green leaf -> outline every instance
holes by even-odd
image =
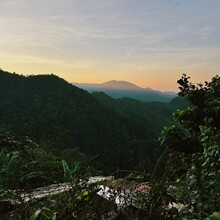
[[[52,220],[56,220],[56,213],[54,213],[52,217]]]
[[[204,220],[220,220],[220,212],[215,212],[207,218]]]
[[[7,154],[8,158],[10,158],[7,166],[7,175],[9,176],[13,175],[14,171],[16,167],[17,161],[18,163],[19,156],[19,152],[17,151],[13,152],[12,153],[11,159],[9,154]]]
[[[31,220],[36,220],[42,210],[43,209],[39,209],[28,219]]]
[[[68,165],[65,160],[62,160],[62,164],[64,172],[64,176],[67,181],[69,181],[71,178],[71,173]]]
[[[43,172],[37,171],[35,172],[33,172],[23,175],[20,179],[21,182],[26,182],[30,179],[40,176],[42,173]]]

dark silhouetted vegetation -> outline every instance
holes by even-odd
[[[89,157],[96,157],[95,161],[97,169],[104,171],[109,173],[118,169],[136,169],[144,166],[144,169],[150,171],[154,165],[161,151],[157,140],[161,130],[164,125],[169,125],[172,120],[171,117],[172,112],[178,108],[174,104],[151,103],[147,104],[136,100],[128,99],[115,100],[109,97],[103,99],[93,96],[85,91],[74,86],[54,75],[44,75],[30,76],[26,77],[21,75],[8,73],[0,70],[0,125],[14,134],[21,136],[27,136],[47,150],[57,155],[64,154],[64,149],[75,149]],[[107,99],[111,99],[109,105]]]
[[[189,82],[189,78],[185,75],[178,81],[180,88],[179,98],[175,98],[169,103],[143,103],[139,101],[127,98],[115,100],[103,93],[90,94],[69,84],[63,80],[53,75],[25,77],[0,71],[0,118],[1,122],[0,137],[0,213],[8,213],[17,219],[119,219],[193,219],[220,220],[219,208],[220,202],[220,142],[220,79],[217,75],[211,82],[195,85]],[[126,179],[130,181],[145,182],[148,188],[147,192],[134,194],[135,205],[117,207],[113,202],[118,191],[113,191],[113,195],[107,200],[96,194],[101,185],[105,186],[105,182],[89,185],[87,183],[88,178],[95,173],[100,172],[94,168],[93,163],[98,153],[100,157],[95,167],[105,169],[109,171],[116,168],[130,170],[139,170],[130,174]],[[24,201],[24,195],[30,193],[33,188],[67,180],[68,188],[60,193]],[[159,130],[166,125],[160,137],[161,147],[154,141],[158,136]],[[174,115],[174,122],[171,118],[171,113],[174,109],[178,109]],[[127,196],[124,204],[131,204]]]

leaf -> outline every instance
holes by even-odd
[[[86,191],[83,193],[83,196],[87,196],[89,193],[90,192]]]
[[[196,176],[194,175],[192,175],[188,178],[190,179],[189,184],[192,185],[196,182]]]
[[[52,217],[52,220],[56,220],[56,213],[54,213]]]
[[[211,219],[213,218],[213,220],[220,220],[220,212],[215,212],[213,214],[211,217]],[[212,216],[214,216],[212,217]]]
[[[64,175],[65,179],[69,181],[71,178],[71,173],[68,165],[65,160],[62,160],[62,164],[64,172]]]
[[[56,220],[57,218],[57,217],[56,213],[54,213],[51,220]]]
[[[14,151],[13,153],[12,151],[12,155],[10,159],[9,160],[7,167],[7,175],[9,176],[13,175],[14,171],[16,167],[16,165],[18,161],[19,157],[19,153],[18,151]],[[8,157],[10,157],[9,155],[8,153]]]
[[[80,195],[76,197],[77,200],[81,200],[82,198],[82,196]]]
[[[32,166],[36,164],[36,161],[31,161],[25,164],[25,168],[30,168],[28,167]]]
[[[72,176],[75,176],[78,171],[79,171],[80,167],[80,163],[78,161],[76,164],[75,162],[75,166],[72,171]]]
[[[37,171],[35,172],[33,172],[23,175],[20,179],[21,182],[26,182],[30,179],[40,176],[42,173],[43,172]]]
[[[1,151],[0,156],[0,172],[1,176],[0,181],[0,188],[4,188],[10,180],[10,178],[14,173],[17,163],[19,159],[19,153],[18,151],[14,151],[11,153],[6,154],[4,151]]]
[[[205,219],[206,220],[220,220],[220,212],[214,212],[214,213]]]
[[[29,220],[33,220],[37,219],[37,218],[42,210],[43,209],[38,209],[29,219]]]

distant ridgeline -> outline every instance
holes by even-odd
[[[73,83],[73,85],[75,85],[90,92],[103,92],[112,97],[113,98],[118,98],[127,97],[139,100],[145,102],[157,101],[158,102],[167,102],[171,101],[175,96],[176,98],[177,94],[173,92],[163,92],[149,88],[144,88],[146,89],[136,86],[136,85],[129,82],[112,80],[104,83],[99,84],[87,83]]]
[[[137,169],[141,166],[151,170],[161,151],[160,147],[157,140],[163,126],[172,124],[172,113],[178,108],[185,108],[188,104],[183,100],[179,98],[174,98],[170,103],[147,103],[127,98],[115,100],[103,93],[95,93],[91,94],[68,83],[64,80],[54,75],[44,75],[30,76],[26,77],[18,74],[13,74],[0,70],[0,126],[5,128],[17,135],[22,136],[28,136],[45,148],[50,149],[56,152],[60,152],[64,149],[77,147],[88,156],[91,157],[99,155],[95,161],[98,168],[106,172],[114,171],[116,168],[123,169]]]

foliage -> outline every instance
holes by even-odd
[[[62,161],[63,166],[65,179],[71,182],[67,183],[66,190],[56,195],[52,195],[35,201],[32,201],[29,206],[30,211],[34,207],[34,212],[29,219],[75,219],[88,219],[88,215],[89,217],[91,219],[100,219],[100,212],[99,205],[101,205],[97,199],[97,195],[96,194],[99,189],[97,184],[89,185],[86,183],[88,179],[88,168],[86,168],[82,165],[80,166],[77,162],[74,167],[70,168],[68,164],[63,160]],[[36,207],[39,207],[36,212]]]
[[[13,175],[15,171],[16,165],[18,164],[19,156],[19,152],[17,151],[15,151],[11,153],[6,153],[3,151],[1,151],[0,154],[0,194],[8,186]]]
[[[45,207],[42,208],[37,210],[29,219],[30,220],[35,220],[40,218],[41,217],[46,220],[46,219],[49,220],[56,220],[56,213],[52,213],[51,215],[51,210],[49,208]]]
[[[214,212],[214,213],[205,219],[206,220],[220,220],[220,212]]]
[[[1,176],[1,180],[8,180],[7,188],[15,189],[18,188],[22,189],[27,188],[31,188],[44,185],[51,183],[55,180],[60,182],[62,179],[62,165],[60,164],[60,160],[48,152],[46,152],[39,146],[26,137],[22,138],[17,138],[7,132],[0,130],[0,139],[1,161],[1,170],[2,174]]]
[[[84,154],[89,158],[98,156],[95,163],[97,169],[104,171],[104,173],[110,173],[118,169],[139,169],[144,164],[146,169],[151,170],[153,167],[148,165],[154,164],[158,154],[161,151],[157,140],[162,126],[171,124],[171,112],[178,107],[175,102],[170,104],[156,103],[150,103],[148,104],[130,99],[125,99],[117,100],[111,99],[112,106],[108,105],[102,100],[68,83],[62,79],[52,74],[51,75],[25,76],[10,73],[0,70],[0,125],[4,126],[10,131],[19,136],[27,136],[37,143],[46,151],[54,152],[71,164],[79,160],[71,161],[64,157],[63,150],[78,148],[78,152],[74,152],[80,157]]]
[[[62,160],[63,169],[64,171],[64,175],[65,179],[69,182],[72,182],[76,177],[78,170],[79,172],[80,167],[80,163],[75,163],[75,165],[71,170],[65,160]]]
[[[179,95],[187,99],[191,105],[186,111],[177,111],[175,114],[175,118],[179,124],[178,126],[172,126],[163,130],[161,140],[162,144],[174,150],[170,158],[167,174],[169,173],[171,180],[175,180],[178,187],[175,195],[177,199],[188,207],[188,211],[182,215],[188,218],[197,218],[201,219],[210,215],[215,211],[219,211],[220,197],[220,193],[219,189],[220,185],[220,122],[220,78],[217,76],[213,77],[211,82],[205,82],[205,86],[201,84],[195,85],[189,82],[189,78],[185,74],[178,82],[180,85],[180,91]]]
[[[65,160],[69,165],[73,165],[77,162],[81,162],[83,163],[87,162],[88,159],[85,154],[80,151],[79,148],[66,148],[68,149],[64,149],[59,153],[59,157]]]
[[[53,160],[53,157],[48,156],[40,147],[32,142],[28,138],[22,141],[7,133],[1,132],[0,146],[2,150],[0,154],[0,189],[1,187],[0,196],[0,212],[3,213],[13,210],[13,214],[16,219],[27,219],[28,215],[30,220],[39,219],[48,219],[55,220],[57,216],[61,219],[72,219],[80,213],[83,212],[85,206],[93,202],[89,199],[97,192],[97,188],[92,186],[87,186],[84,182],[88,180],[90,173],[89,167],[76,163],[72,170],[64,160],[62,162],[66,179],[71,182],[68,189],[65,192],[61,193],[57,196],[50,196],[40,199],[31,199],[28,202],[23,200],[23,195],[29,194],[32,187],[48,183],[48,180],[42,182],[41,175],[45,175],[45,173],[54,169],[55,174],[59,176],[59,170],[55,169],[57,166],[51,166],[43,159]],[[56,181],[60,180],[55,176],[50,174],[50,182]],[[35,170],[41,168],[43,169],[39,176]],[[13,151],[16,147],[19,151]],[[81,184],[85,184],[82,188]],[[61,166],[61,161],[58,162]]]
[[[0,159],[1,189],[5,195],[11,191],[13,195],[7,198],[16,200],[13,193],[21,190],[25,192],[32,188],[56,182],[69,181],[69,189],[62,193],[20,205],[20,211],[28,210],[22,217],[33,219],[80,219],[88,214],[94,219],[101,219],[112,210],[116,219],[219,219],[220,186],[220,79],[217,75],[209,83],[193,85],[185,74],[178,82],[180,86],[180,96],[190,104],[186,110],[177,110],[174,116],[175,122],[170,119],[171,111],[178,109],[184,103],[176,99],[167,104],[157,103],[144,103],[130,99],[114,100],[102,94],[100,98],[97,94],[91,95],[67,83],[54,75],[25,77],[0,71],[0,76],[3,83],[0,89],[0,123],[6,125],[7,129],[21,135],[28,134],[40,144],[43,148],[26,137],[18,138],[0,129]],[[163,177],[160,182],[149,183],[151,187],[148,193],[137,195],[137,202],[142,208],[129,207],[119,210],[96,196],[100,186],[85,184],[91,174],[91,168],[86,155],[101,158],[96,165],[104,169],[108,166],[108,171],[117,167],[129,170],[137,168],[146,171],[141,175],[135,175],[137,181],[150,176],[145,174],[153,169],[156,163],[156,169],[161,159],[165,154],[169,154],[165,169],[158,168]],[[158,129],[167,124],[162,133],[160,140],[167,150],[159,149],[156,141]],[[100,206],[103,202],[108,210],[100,211]],[[55,156],[50,152],[56,152],[61,158]],[[8,85],[12,89],[5,89]],[[154,123],[149,121],[154,118]]]
[[[127,149],[123,152],[128,152],[120,155],[120,160],[123,165],[124,169],[136,169],[143,172],[147,173],[152,171],[158,159],[158,155],[162,154],[162,150],[159,144],[158,139],[160,135],[162,128],[165,126],[171,125],[174,121],[172,118],[172,113],[178,109],[186,109],[188,106],[188,102],[183,99],[184,98],[178,97],[174,98],[170,103],[150,102],[142,102],[134,99],[128,98],[114,99],[102,92],[93,92],[92,95],[108,107],[120,114],[130,118],[128,119],[134,122],[139,130],[140,133],[143,132],[147,134],[148,138],[147,140],[138,139],[134,139],[128,143]],[[158,165],[160,166],[158,170],[163,170],[163,162]],[[114,160],[115,161],[119,160],[117,156]],[[160,177],[160,173],[157,172],[157,176]],[[128,161],[131,166],[128,165]],[[110,151],[108,155],[111,153]]]

